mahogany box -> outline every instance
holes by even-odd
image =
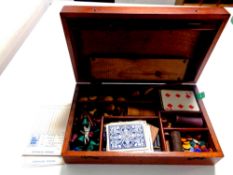
[[[223,157],[223,153],[202,100],[195,84],[202,72],[227,22],[230,15],[224,8],[218,7],[106,7],[84,6],[64,6],[60,13],[62,23],[75,77],[77,82],[66,130],[62,153],[65,163],[125,164],[196,164],[205,165],[214,164]],[[106,124],[113,122],[133,121],[144,120],[151,126],[159,130],[153,145],[153,151],[111,151],[107,150]],[[170,110],[164,105],[162,92],[166,90],[174,92],[192,92],[196,101],[198,110],[177,110],[177,108]]]

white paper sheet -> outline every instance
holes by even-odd
[[[23,155],[49,155],[47,156],[61,155],[61,151],[64,138],[65,131],[68,118],[70,110],[70,105],[61,105],[57,106],[45,106],[41,107],[36,118],[35,123],[33,126],[32,132],[29,139],[28,143],[24,152]]]

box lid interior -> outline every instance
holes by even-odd
[[[61,17],[65,35],[74,71],[77,82],[166,82],[196,82],[202,71],[230,15],[222,8],[202,8],[198,7],[186,8],[168,7],[170,8],[148,7],[85,7],[69,6],[62,9],[61,13]]]

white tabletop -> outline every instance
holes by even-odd
[[[35,118],[35,111],[42,105],[62,105],[71,104],[75,81],[65,40],[60,20],[59,12],[64,4],[77,4],[71,1],[55,1],[48,9],[34,29],[1,76],[0,81],[0,137],[1,141],[0,146],[1,150],[0,159],[1,164],[0,169],[2,173],[11,174],[85,174],[94,175],[113,174],[166,174],[181,175],[194,174],[192,175],[232,174],[233,150],[232,132],[233,118],[232,112],[233,86],[233,79],[232,81],[233,69],[232,49],[233,41],[233,26],[229,21],[198,83],[198,88],[206,92],[206,97],[204,101],[206,107],[218,138],[224,152],[225,157],[214,166],[186,166],[154,165],[61,165],[42,167],[28,167],[23,164],[24,158],[22,155],[23,150],[27,141],[27,137],[30,132],[32,124]],[[228,10],[233,14],[233,9]]]

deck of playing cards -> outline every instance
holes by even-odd
[[[162,103],[163,105],[164,110],[169,111],[200,111],[199,107],[198,105],[193,91],[185,90],[161,90]]]
[[[116,122],[106,124],[107,148],[106,146],[106,151],[131,151],[148,152],[153,151],[152,139],[151,135],[150,126],[145,122],[147,121],[137,120],[138,121]]]

